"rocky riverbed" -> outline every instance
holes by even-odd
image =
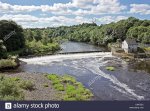
[[[25,90],[24,91],[25,96],[25,100],[61,100],[61,96],[63,95],[59,95],[61,94],[53,88],[51,83],[44,75],[44,74],[31,73],[21,72],[19,73],[4,73],[1,75],[5,75],[7,77],[15,77],[19,78],[23,80],[27,80],[33,82],[34,86],[35,84],[35,89],[31,91]],[[49,85],[47,86],[45,88],[45,85]]]

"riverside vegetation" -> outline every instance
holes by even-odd
[[[59,91],[63,91],[62,92],[64,95],[62,99],[65,100],[90,100],[93,96],[93,95],[90,90],[86,89],[82,84],[82,83],[76,81],[76,79],[71,76],[67,75],[59,76],[55,74],[49,74],[51,75],[47,75],[47,78],[52,81],[52,84],[55,89]]]
[[[73,100],[88,100],[92,99],[93,95],[90,90],[86,89],[81,83],[76,81],[73,77],[68,75],[60,76],[59,76],[55,74],[46,74],[46,78],[50,80],[54,88],[59,94],[60,98],[60,100],[68,100],[66,101]],[[24,80],[18,77],[7,77],[0,75],[0,100],[25,100],[25,95],[24,90],[31,92],[34,90],[37,90],[35,86],[36,83],[28,80]],[[44,87],[46,88],[50,86],[51,84],[44,84],[43,88]],[[50,93],[52,92],[50,91],[49,91]]]
[[[69,26],[62,26],[54,28],[55,27],[39,28],[32,28],[24,29],[13,21],[1,20],[0,23],[0,59],[8,59],[8,56],[13,55],[25,56],[30,55],[38,55],[53,54],[59,50],[60,50],[60,46],[59,45],[63,39],[66,39],[72,41],[84,42],[89,43],[100,46],[102,45],[105,46],[110,43],[114,43],[119,39],[122,41],[127,38],[132,38],[136,39],[139,43],[148,44],[150,43],[150,20],[140,20],[136,18],[132,17],[129,17],[128,19],[117,22],[116,23],[112,22],[113,23],[98,26],[96,23],[84,23],[79,25]],[[16,32],[10,35],[11,31]],[[148,47],[146,50],[149,49]]]
[[[34,84],[30,81],[25,81],[15,77],[9,78],[11,77],[6,77],[2,75],[0,75],[0,100],[24,100],[24,96],[23,89],[27,90],[31,90],[34,89]]]
[[[18,57],[21,56],[36,55],[34,56],[40,55],[53,54],[60,50],[60,44],[63,40],[67,40],[80,42],[84,42],[100,46],[105,46],[107,47],[109,43],[116,43],[118,39],[122,41],[128,38],[133,38],[137,41],[142,44],[150,44],[150,20],[140,20],[133,17],[129,17],[128,19],[119,21],[119,22],[102,25],[98,26],[96,23],[84,23],[79,25],[69,26],[52,27],[42,28],[32,28],[24,29],[19,25],[13,21],[0,20],[0,70],[7,69],[16,68],[19,64]],[[59,91],[64,95],[62,99],[65,100],[89,100],[93,96],[89,90],[84,88],[84,86],[73,78],[68,76],[58,76],[54,74],[46,76],[51,80],[54,88]],[[34,90],[34,85],[30,82],[26,82],[21,80],[17,78],[9,78],[0,76],[0,100],[24,100],[24,95],[22,90]],[[112,67],[105,68],[110,71],[116,70]],[[44,84],[43,82],[43,87],[47,88],[50,84]],[[143,50],[150,51],[150,49],[143,47]],[[11,32],[16,32],[12,34]]]

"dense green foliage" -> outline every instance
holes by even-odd
[[[150,43],[150,24],[148,27],[142,26],[135,26],[129,29],[129,31],[127,33],[127,37],[132,38],[136,38],[137,41],[141,41],[143,43]]]
[[[27,39],[30,41],[34,40],[32,39],[41,40],[42,38],[43,43],[50,40],[51,41],[61,37],[73,41],[86,42],[91,43],[95,45],[106,45],[111,42],[116,42],[118,39],[123,40],[127,38],[134,38],[138,41],[142,43],[150,43],[150,20],[140,20],[133,17],[130,17],[126,20],[122,20],[116,23],[112,23],[104,25],[98,26],[94,23],[84,23],[79,25],[69,26],[63,26],[55,28],[51,28],[35,29],[26,29],[26,35],[28,35]],[[41,35],[43,36],[38,36],[36,35]],[[34,37],[33,39],[33,35],[35,35]]]
[[[0,23],[0,41],[1,39],[0,43],[0,58],[2,58],[5,56],[3,52],[6,52],[6,48],[8,52],[8,53],[14,51],[19,50],[25,47],[26,46],[23,54],[21,55],[27,54],[25,55],[32,54],[45,54],[47,53],[52,54],[57,51],[60,50],[59,43],[61,43],[63,39],[67,39],[71,41],[85,42],[90,43],[96,45],[106,45],[109,43],[116,42],[118,39],[123,41],[124,39],[129,38],[134,38],[141,43],[150,43],[150,20],[140,20],[133,17],[129,17],[128,19],[119,21],[119,22],[107,24],[99,26],[97,24],[93,23],[85,23],[78,25],[70,26],[50,27],[46,28],[24,29],[24,30],[18,25],[15,22],[11,21],[1,20]],[[14,31],[16,33],[10,33]]]
[[[74,101],[72,100],[90,100],[93,95],[90,90],[86,89],[81,83],[76,81],[76,79],[71,76],[67,75],[59,76],[55,74],[51,74],[47,75],[47,78],[52,81],[52,83],[55,89],[59,91],[65,91],[63,92],[64,96],[62,99],[65,100],[69,101],[68,100]]]
[[[48,30],[38,29],[27,29],[23,31],[25,32],[24,33],[26,41],[26,45],[27,53],[30,54],[52,54],[57,51],[61,49],[60,48],[58,42],[53,39],[56,39],[49,36],[50,32],[46,31]]]
[[[3,43],[6,47],[8,51],[14,51],[18,50],[22,48],[24,48],[25,44],[25,40],[24,38],[23,31],[22,27],[18,25],[14,22],[13,21],[1,20],[0,23],[0,39],[4,41]]]
[[[45,45],[40,41],[37,42],[36,40],[31,41],[33,42],[29,42],[25,45],[27,45],[28,53],[29,54],[38,54],[36,55],[41,54],[52,54],[56,51],[60,49],[59,44],[55,42],[53,43],[48,43]]]

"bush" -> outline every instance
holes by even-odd
[[[35,89],[35,85],[30,81],[21,81],[19,85],[19,87],[25,90],[27,90],[31,91]]]
[[[0,69],[7,68],[15,68],[18,64],[14,61],[16,60],[6,59],[1,59],[0,62]]]
[[[36,42],[38,41],[33,40],[32,42],[27,42],[27,47],[29,51],[27,52],[30,54],[39,54],[52,53],[50,54],[54,53],[54,52],[59,50],[60,48],[59,44],[57,43],[49,43],[46,45],[45,45],[40,41]]]
[[[24,95],[18,86],[16,82],[17,81],[12,80],[14,79],[3,77],[5,76],[0,76],[0,100],[23,100],[24,99]]]

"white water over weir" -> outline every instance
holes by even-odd
[[[52,61],[59,61],[67,59],[72,59],[70,60],[77,59],[88,58],[93,57],[91,58],[96,57],[105,57],[103,56],[107,57],[105,56],[110,57],[112,57],[112,54],[109,52],[96,52],[94,53],[84,53],[70,54],[62,54],[58,55],[60,54],[56,55],[45,56],[30,58],[26,59],[22,58],[20,58],[20,60],[25,62],[29,64],[41,64],[45,63],[43,64],[50,63]]]
[[[144,99],[144,96],[141,96],[135,93],[136,92],[132,89],[126,84],[120,81],[113,75],[108,74],[99,69],[101,68],[99,67],[105,66],[106,63],[110,61],[109,60],[105,61],[102,60],[105,58],[110,58],[112,59],[117,57],[112,56],[111,52],[97,52],[93,53],[86,53],[72,54],[62,55],[64,54],[58,55],[54,55],[39,57],[30,58],[26,59],[24,58],[20,58],[20,60],[27,63],[27,64],[42,65],[52,64],[55,60],[56,61],[60,63],[64,61],[62,60],[70,60],[72,61],[71,65],[65,64],[65,66],[72,67],[77,69],[84,70],[88,69],[89,70],[93,73],[108,80],[113,84],[115,85],[111,86],[117,91],[118,91],[123,94],[127,95],[133,99],[140,100]],[[87,61],[82,60],[85,59],[89,59]],[[65,63],[61,64],[64,65],[64,64]],[[91,59],[88,58],[93,58]],[[116,58],[119,59],[121,58]],[[91,81],[93,81],[92,79]]]

